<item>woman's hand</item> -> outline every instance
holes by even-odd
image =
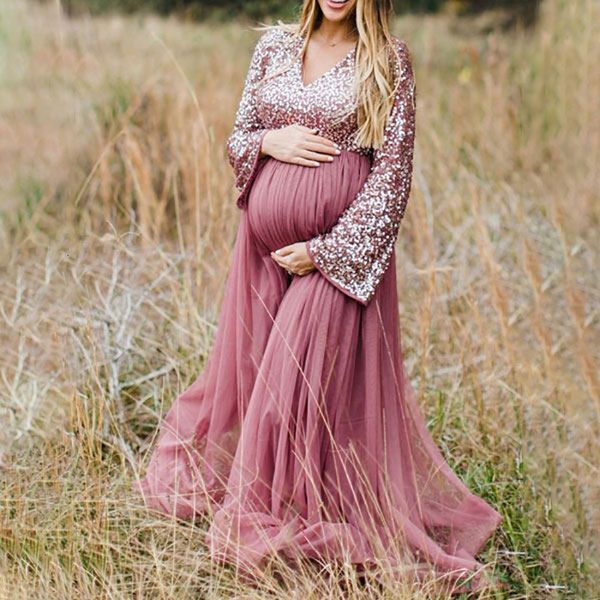
[[[299,242],[281,248],[271,253],[271,256],[279,266],[286,269],[289,273],[302,276],[316,269],[312,261],[308,255],[305,242]]]
[[[326,138],[316,134],[316,130],[297,124],[293,124],[283,128],[269,130],[263,138],[261,149],[261,156],[268,155],[281,161],[307,166],[318,166],[322,162],[329,162],[333,160],[333,156],[341,153],[336,143]]]

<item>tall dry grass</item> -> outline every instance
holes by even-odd
[[[166,20],[113,17],[67,20],[57,3],[41,7],[10,0],[0,7],[0,251],[1,387],[0,598],[175,597],[430,597],[427,590],[360,588],[352,574],[289,572],[284,582],[267,578],[262,589],[251,589],[209,561],[197,524],[164,522],[129,502],[129,483],[154,439],[160,415],[201,370],[212,342],[238,216],[232,176],[223,153],[255,35],[234,24],[217,28]],[[598,598],[599,462],[600,447],[598,240],[600,43],[595,33],[600,11],[595,0],[546,0],[536,31],[486,32],[485,23],[430,16],[405,18],[394,27],[412,49],[418,88],[417,142],[413,192],[397,246],[404,356],[436,440],[462,479],[506,516],[501,530],[481,557],[510,588],[485,597],[536,598]]]

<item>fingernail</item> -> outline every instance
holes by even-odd
[[[337,149],[336,147],[335,152],[335,153],[339,155],[341,152],[338,147]]]
[[[333,161],[333,157],[329,156],[328,159],[328,161],[331,161],[329,162]]]

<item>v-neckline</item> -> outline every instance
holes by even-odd
[[[300,85],[303,90],[307,90],[316,83],[336,70],[346,62],[355,52],[357,48],[357,42],[350,51],[331,67],[307,84],[304,83],[303,68],[304,56],[300,55],[297,59],[297,69]]]

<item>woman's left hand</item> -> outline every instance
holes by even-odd
[[[306,246],[305,242],[298,242],[281,248],[271,253],[271,257],[283,268],[291,274],[300,275],[305,275],[316,269],[306,250]]]

